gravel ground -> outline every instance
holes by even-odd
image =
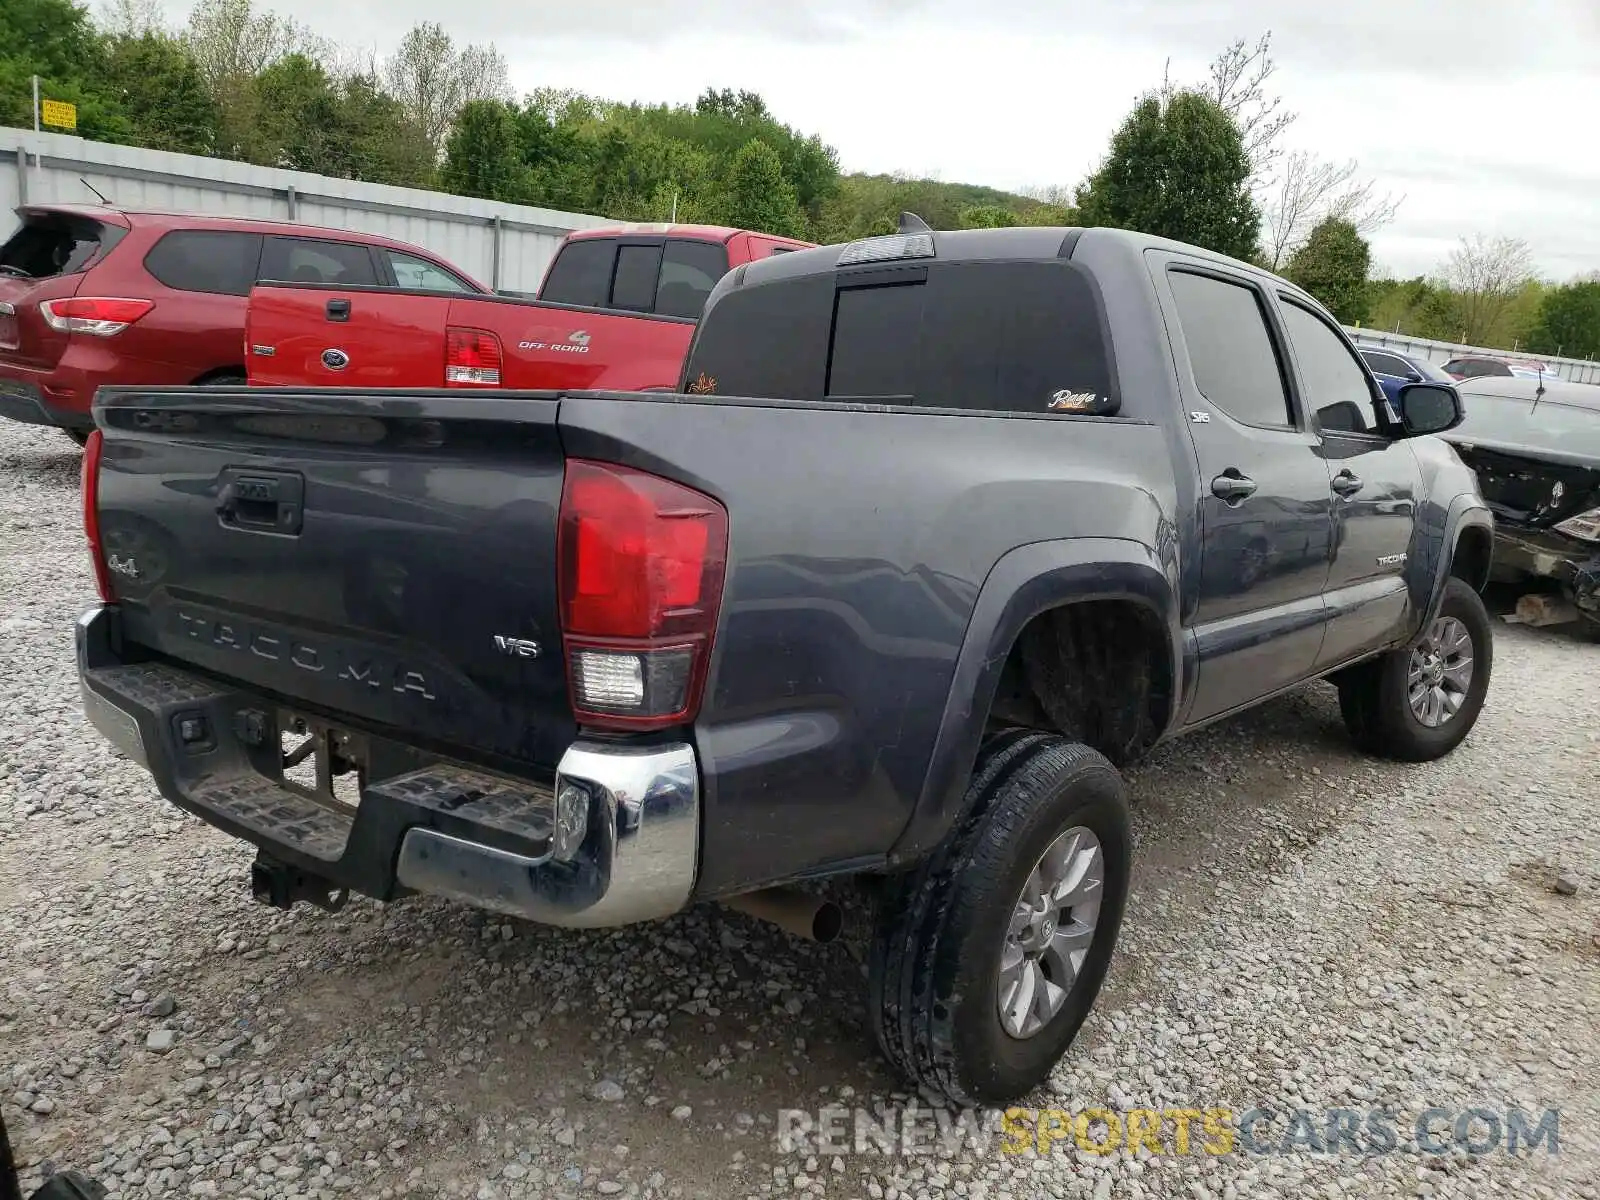
[[[1600,648],[1559,632],[1501,628],[1494,685],[1478,730],[1449,761],[1415,768],[1364,760],[1346,748],[1331,691],[1319,685],[1163,750],[1130,776],[1141,857],[1122,947],[1106,993],[1037,1108],[1275,1109],[1256,1140],[1283,1144],[1291,1109],[1393,1109],[1400,1141],[1393,1153],[1318,1152],[1308,1135],[1289,1153],[1177,1154],[1169,1124],[1159,1153],[1090,1154],[1065,1140],[1046,1153],[1004,1154],[998,1136],[934,1153],[829,1153],[813,1140],[785,1149],[781,1111],[907,1101],[873,1055],[860,1010],[860,945],[809,946],[721,909],[702,907],[662,925],[589,935],[540,929],[431,901],[276,914],[247,900],[249,850],[162,802],[142,772],[115,757],[80,719],[71,660],[70,622],[93,596],[77,520],[76,450],[57,432],[7,425],[0,433],[0,1095],[29,1184],[53,1165],[84,1168],[119,1196],[651,1196],[1028,1197],[1600,1197]],[[1419,1154],[1408,1132],[1419,1112],[1559,1108],[1559,1151]]]

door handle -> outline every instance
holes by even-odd
[[[1237,504],[1255,493],[1258,486],[1255,481],[1243,475],[1235,468],[1229,468],[1210,482],[1213,495],[1231,505]]]
[[[325,309],[326,316],[329,321],[342,322],[348,321],[351,313],[351,302],[347,299],[331,299],[326,302]]]
[[[1333,491],[1343,497],[1348,497],[1360,491],[1363,486],[1363,482],[1351,472],[1344,470],[1334,477],[1331,483]]]
[[[274,533],[293,536],[300,533],[303,520],[304,479],[299,473],[226,468],[219,476],[216,509],[221,525],[246,532]]]

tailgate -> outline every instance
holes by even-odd
[[[246,330],[247,370],[251,385],[301,387],[441,387],[444,382],[444,337],[450,297],[389,289],[338,288],[325,285],[257,284],[249,295]]]
[[[500,393],[494,397],[193,390],[102,393],[96,410],[103,437],[99,511],[103,543],[126,639],[210,673],[269,692],[297,710],[405,733],[415,740],[552,766],[575,733],[563,672],[556,590],[556,523],[563,477],[555,398]]]

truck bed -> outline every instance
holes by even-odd
[[[695,324],[693,319],[581,307],[513,297],[455,295],[388,288],[262,283],[251,289],[246,334],[248,379],[255,386],[504,389],[508,390],[647,389],[676,387]]]

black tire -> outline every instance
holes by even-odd
[[[62,428],[62,432],[80,447],[85,446],[92,430],[72,428]]]
[[[1493,633],[1491,621],[1480,595],[1461,578],[1449,578],[1438,617],[1453,617],[1463,622],[1472,643],[1473,671],[1462,705],[1447,722],[1431,728],[1414,715],[1408,699],[1407,678],[1412,652],[1410,648],[1401,648],[1343,674],[1338,682],[1341,713],[1354,744],[1364,751],[1384,758],[1414,762],[1432,761],[1449,753],[1469,734],[1481,712],[1493,667]]]
[[[214,376],[205,380],[198,386],[215,387],[234,387],[245,386],[248,381],[246,375],[239,373],[230,373]]]
[[[966,815],[940,846],[913,871],[889,879],[880,895],[869,968],[869,1017],[885,1058],[934,1102],[959,1106],[1004,1103],[1022,1097],[1044,1082],[1077,1034],[1100,989],[1110,963],[1125,904],[1131,867],[1132,840],[1123,783],[1115,768],[1098,752],[1049,733],[1014,729],[992,739],[981,752],[968,790]],[[1094,939],[1061,1008],[1041,1030],[1024,1040],[1013,1038],[1002,1025],[997,991],[1001,952],[1014,906],[1041,855],[1062,832],[1080,824],[1097,836],[1104,854],[1105,877]]]

